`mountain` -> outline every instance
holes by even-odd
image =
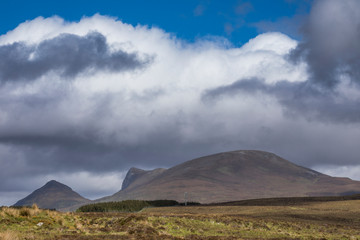
[[[58,209],[70,207],[74,205],[85,204],[91,202],[77,193],[67,186],[54,180],[51,180],[45,184],[45,185],[31,193],[31,194],[15,203],[14,206],[30,206],[35,203],[41,208],[50,209]]]
[[[227,152],[203,157],[188,161],[168,169],[158,169],[147,171],[135,168],[131,168],[126,176],[121,190],[113,195],[97,201],[117,201],[129,199],[149,200],[162,199],[170,199],[180,201],[194,201],[204,203],[222,202],[246,199],[282,197],[325,196],[338,196],[356,193],[360,193],[360,182],[345,178],[332,177],[301,166],[296,165],[272,153],[260,151],[239,151]]]
[[[136,168],[130,168],[130,169],[124,179],[121,190],[122,190],[126,189],[130,184],[132,187],[136,186],[140,186],[150,181],[167,170],[163,168],[159,168],[149,171],[144,170]]]

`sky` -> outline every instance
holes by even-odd
[[[120,189],[124,176],[130,167],[149,169],[160,167],[167,168],[191,159],[224,151],[247,149],[270,151],[292,162],[334,176],[342,176],[360,180],[360,147],[360,2],[356,0],[328,0],[300,1],[296,0],[254,1],[147,1],[5,1],[0,12],[0,205],[11,205],[48,181],[54,179],[68,185],[83,196],[93,199],[113,194]]]

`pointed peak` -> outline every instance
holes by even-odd
[[[57,184],[61,184],[61,183],[55,180],[51,180],[49,181],[44,185],[52,185]]]
[[[145,172],[145,170],[139,168],[133,167],[131,167],[128,171],[128,173],[138,173]]]
[[[38,205],[38,207],[43,208],[58,209],[70,207],[79,204],[86,203],[90,201],[74,191],[70,187],[55,180],[52,180],[47,182],[44,186],[35,190],[31,194],[15,203],[14,206],[30,206],[34,204],[34,203]]]
[[[42,188],[52,188],[67,189],[72,190],[71,188],[66,185],[55,180],[51,180],[47,182]]]
[[[135,179],[142,175],[146,173],[147,171],[137,168],[133,167],[131,168],[130,168],[126,175],[124,180],[123,181],[121,190],[123,190],[129,186]]]

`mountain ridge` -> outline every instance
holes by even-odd
[[[198,202],[206,204],[212,203],[236,201],[250,199],[276,198],[283,197],[296,197],[337,196],[350,195],[360,193],[360,182],[345,178],[332,177],[302,166],[297,165],[272,153],[255,150],[240,150],[228,152],[219,153],[190,160],[174,166],[168,169],[158,168],[151,170],[145,170],[137,168],[130,168],[124,179],[120,190],[112,195],[91,201],[74,192],[70,187],[53,180],[36,190],[25,198],[18,201],[14,206],[38,204],[40,208],[54,208],[64,211],[72,211],[85,204],[91,203],[128,200],[157,200],[161,199],[174,200],[179,202],[188,201]]]
[[[49,209],[60,209],[68,207],[79,204],[86,204],[92,201],[83,197],[79,194],[71,189],[70,187],[55,180],[51,180],[41,187],[37,189],[30,194],[24,198],[16,202],[13,206],[30,206],[36,203],[40,208]]]
[[[97,200],[100,201],[117,201],[131,199],[145,200],[166,199],[171,199],[179,201],[184,201],[184,194],[188,195],[189,200],[203,203],[220,202],[247,199],[278,197],[294,197],[342,195],[348,193],[360,193],[360,182],[345,178],[337,178],[329,176],[305,167],[299,166],[272,153],[255,150],[237,150],[239,151],[225,152],[202,157],[187,161],[147,178],[142,184],[134,184],[141,181],[143,175],[139,175],[135,181],[128,184],[127,187],[110,196]]]

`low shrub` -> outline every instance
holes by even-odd
[[[23,217],[27,217],[31,216],[30,210],[26,208],[22,208],[21,210],[20,208],[19,215]]]

